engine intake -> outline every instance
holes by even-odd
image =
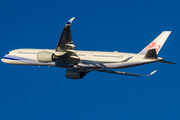
[[[37,60],[40,62],[51,62],[55,61],[55,57],[54,53],[45,51],[40,51],[42,52],[38,52],[37,56]]]
[[[87,73],[81,72],[77,72],[76,70],[72,69],[67,69],[65,73],[65,76],[70,79],[82,79],[86,74]]]

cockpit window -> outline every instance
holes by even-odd
[[[10,52],[6,53],[9,54],[9,53]]]

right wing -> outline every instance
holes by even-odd
[[[124,75],[137,76],[150,76],[154,74],[157,70],[154,71],[149,74],[145,75],[139,74],[130,73],[117,71],[110,70],[106,69],[101,69],[103,70],[94,70],[100,72],[111,73],[120,75]]]
[[[63,51],[72,50],[73,52],[75,45],[74,45],[72,40],[71,29],[71,25],[72,21],[76,18],[74,17],[70,19],[66,24],[64,28],[58,43],[56,49],[56,51]]]
[[[74,17],[70,19],[66,24],[64,28],[58,43],[56,48],[55,51],[58,52],[65,52],[65,54],[61,56],[58,56],[58,60],[57,58],[56,62],[71,64],[69,63],[76,63],[80,62],[80,60],[74,49],[75,45],[73,43],[71,32],[71,25],[72,21],[76,18]]]

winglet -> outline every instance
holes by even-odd
[[[71,18],[66,24],[71,24],[72,22],[75,18],[75,17]]]
[[[93,70],[96,71],[108,73],[111,73],[120,75],[124,75],[137,76],[150,76],[154,74],[157,70],[154,71],[149,74],[145,75],[139,74],[130,73],[117,71],[110,70],[104,69],[100,69],[102,70]]]
[[[154,74],[157,70],[154,70],[154,71],[147,75],[148,76],[150,76]]]

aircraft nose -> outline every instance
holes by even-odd
[[[5,63],[4,55],[1,59],[1,61]]]
[[[2,62],[7,63],[7,59],[5,57],[6,55],[2,57],[1,60]]]
[[[5,60],[2,58],[1,57],[1,61],[5,63]]]

